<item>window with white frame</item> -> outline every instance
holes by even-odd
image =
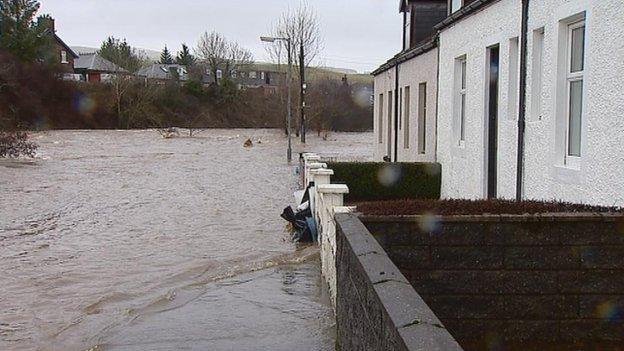
[[[223,75],[223,74],[222,70],[218,69],[216,72],[216,78],[218,79],[222,79]]]
[[[266,72],[262,72],[260,73],[261,75],[261,79],[264,80],[265,80],[265,76],[266,78],[265,73]]]
[[[403,99],[402,101],[403,95],[403,88],[400,88],[399,90],[398,103],[398,110],[399,108],[398,115],[399,115],[398,122],[398,127],[400,131],[402,129],[403,109]]]
[[[427,102],[427,82],[419,83],[418,102],[418,150],[419,154],[426,154],[426,136]]]
[[[238,74],[237,71],[233,70],[231,74],[232,78],[237,78]]]
[[[410,113],[411,115],[410,106],[410,97],[411,93],[410,90],[410,86],[406,86],[404,89],[404,108],[403,113],[404,117],[404,148],[409,150],[410,146]]]
[[[67,58],[67,52],[64,50],[63,49],[60,53],[61,59],[61,63],[64,64],[68,63]]]
[[[457,11],[461,8],[463,4],[463,0],[451,0],[451,13],[453,13]]]
[[[456,137],[458,141],[458,146],[463,146],[465,140],[466,120],[466,86],[467,82],[466,77],[467,72],[466,71],[467,66],[466,57],[464,56],[455,60],[455,82],[454,110],[457,129]]]
[[[378,113],[378,131],[379,129],[378,141],[381,145],[383,142],[383,128],[384,100],[384,96],[383,94],[379,94]]]
[[[585,20],[569,24],[567,32],[567,49],[566,90],[566,151],[565,164],[569,164],[573,165],[581,156],[581,132],[583,116],[583,89],[585,64],[584,59],[585,35]]]
[[[544,45],[544,27],[542,27],[533,31],[532,60],[531,91],[531,117],[533,121],[541,120],[542,90],[543,67]]]
[[[508,100],[508,109],[507,116],[509,120],[515,120],[518,113],[519,101],[519,37],[514,37],[509,40],[509,57]]]
[[[255,71],[251,71],[249,74],[249,78],[256,79],[257,77],[257,73]]]

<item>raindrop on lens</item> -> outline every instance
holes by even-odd
[[[432,213],[425,213],[421,215],[418,221],[420,229],[424,232],[434,234],[439,233],[440,225],[438,217]]]
[[[610,322],[618,322],[622,320],[624,316],[624,311],[621,306],[611,301],[607,301],[598,305],[596,309],[596,315],[600,318],[606,320]]]
[[[76,111],[82,115],[90,115],[95,110],[96,106],[96,101],[89,96],[85,94],[80,93],[74,97],[73,106]]]
[[[381,185],[388,187],[392,186],[397,183],[401,176],[401,170],[400,166],[388,164],[384,166],[379,170],[378,175],[378,179]]]

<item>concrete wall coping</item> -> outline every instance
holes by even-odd
[[[303,156],[304,160],[311,160],[309,161],[316,160],[320,160],[320,156],[316,154],[312,153],[304,153]]]
[[[354,213],[357,209],[355,206],[338,206],[334,207],[334,214]]]
[[[332,169],[322,168],[316,168],[310,170],[310,174],[317,175],[334,175],[334,171]]]
[[[344,184],[321,184],[317,186],[317,190],[319,193],[330,194],[345,194],[349,193],[349,188]]]
[[[327,164],[325,163],[316,162],[312,162],[306,165],[310,169],[314,169],[327,168]]]
[[[541,213],[537,214],[511,215],[507,214],[496,215],[492,214],[476,215],[435,215],[432,217],[441,222],[538,222],[555,221],[559,222],[582,221],[611,222],[624,221],[624,214],[608,213]],[[367,222],[421,222],[423,218],[431,218],[431,215],[406,215],[402,216],[380,215],[370,215],[360,214],[360,220]]]

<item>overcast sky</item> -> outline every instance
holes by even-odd
[[[56,19],[57,34],[70,46],[84,46],[97,47],[109,35],[127,39],[132,46],[156,50],[161,50],[165,44],[176,52],[183,41],[193,48],[202,32],[215,30],[246,47],[254,53],[256,61],[267,61],[264,45],[259,40],[259,36],[267,33],[275,19],[289,7],[296,8],[300,0],[83,0],[41,0],[42,5],[40,14],[49,13]],[[328,66],[355,69],[359,71],[371,71],[400,50],[401,38],[401,17],[398,12],[399,0],[309,0],[309,4],[316,10],[320,18],[324,47],[319,63]]]

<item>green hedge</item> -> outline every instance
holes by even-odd
[[[406,199],[439,199],[441,186],[441,165],[437,163],[405,163],[347,162],[329,162],[327,168],[334,169],[332,183],[347,184],[350,192],[345,198],[346,202],[360,201]]]

